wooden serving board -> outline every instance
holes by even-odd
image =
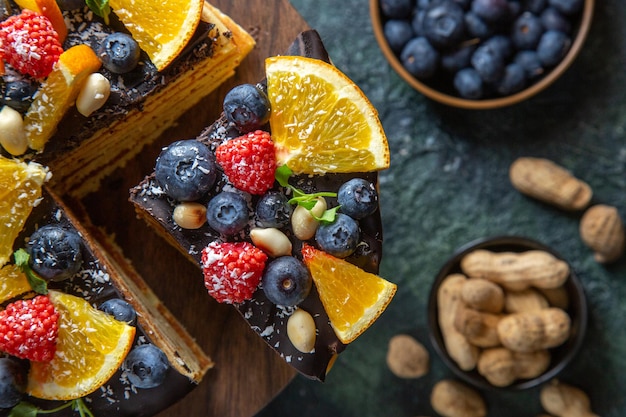
[[[182,117],[177,125],[168,130],[154,145],[148,148],[135,160],[106,179],[98,192],[85,197],[82,201],[93,223],[115,237],[115,241],[156,294],[188,330],[215,363],[200,385],[181,401],[158,415],[159,417],[186,416],[246,417],[254,414],[264,406],[292,380],[296,372],[289,366],[253,332],[232,306],[218,304],[209,296],[204,288],[201,271],[149,229],[143,221],[137,219],[128,198],[128,190],[153,170],[155,161],[162,147],[176,140],[193,138],[220,114],[223,97],[232,86],[247,82],[256,82],[264,78],[264,59],[268,56],[284,53],[299,32],[308,29],[308,25],[286,0],[211,0],[211,3],[230,16],[255,37],[257,45],[239,68],[236,76]]]

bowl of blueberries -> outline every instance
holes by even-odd
[[[370,13],[375,36],[383,53],[395,71],[414,88],[431,99],[450,106],[469,109],[493,109],[518,103],[537,94],[553,83],[572,64],[582,47],[590,28],[595,0],[370,0]]]

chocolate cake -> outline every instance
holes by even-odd
[[[257,289],[250,300],[233,303],[246,321],[282,358],[302,374],[313,379],[324,380],[335,359],[346,347],[337,336],[330,323],[329,318],[313,285],[310,294],[297,306],[313,315],[317,332],[314,350],[309,353],[304,353],[295,348],[287,334],[287,321],[295,308],[281,306],[269,301],[263,290]],[[199,267],[204,264],[202,250],[213,242],[222,241],[224,237],[207,225],[194,229],[183,229],[173,219],[173,211],[179,202],[168,196],[154,172],[130,191],[130,200],[135,206],[137,213],[155,230]],[[356,251],[344,259],[373,274],[377,274],[382,254],[382,229],[380,211],[375,211],[359,220],[360,238]],[[307,193],[322,191],[337,191],[341,185],[353,178],[363,178],[377,188],[377,172],[313,175],[295,175],[290,178],[290,184]],[[195,139],[205,145],[214,153],[219,146],[241,135],[237,128],[223,115]],[[329,58],[317,33],[313,30],[301,33],[286,54],[310,57],[329,62]],[[205,206],[218,192],[232,188],[224,173],[218,171],[216,185],[208,194],[196,202]],[[293,256],[298,257],[304,242],[295,237],[291,231],[286,231],[293,246]],[[244,238],[239,235],[233,240],[250,240],[250,230],[255,224],[245,226]],[[289,194],[285,188],[275,184],[271,190]],[[328,197],[328,207],[337,206],[336,197]],[[252,195],[249,205],[253,207],[258,203],[259,196]]]
[[[16,247],[25,247],[29,236],[42,225],[57,225],[65,229],[77,232],[82,238],[82,268],[69,280],[49,284],[49,289],[79,296],[89,301],[92,305],[97,306],[112,298],[120,298],[130,303],[137,313],[136,333],[133,345],[154,344],[166,353],[171,366],[164,382],[154,388],[142,389],[133,387],[123,369],[119,369],[102,387],[83,399],[94,416],[140,417],[154,415],[182,398],[196,386],[213,363],[141,279],[128,270],[113,251],[105,250],[97,241],[98,237],[102,242],[102,236],[96,237],[88,233],[71,212],[52,191],[45,189],[42,201],[33,211],[21,235],[17,240]],[[23,401],[30,402],[45,411],[60,406],[61,402],[41,400],[27,396]],[[70,408],[54,415],[76,415]]]

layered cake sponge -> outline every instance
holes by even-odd
[[[117,0],[103,3],[106,7],[87,6],[81,1],[56,2],[49,0],[2,0],[3,20],[0,32],[3,62],[3,110],[0,116],[0,124],[12,133],[0,136],[3,153],[38,160],[55,172],[51,185],[60,193],[79,197],[97,189],[102,178],[126,163],[176,121],[180,116],[230,77],[255,44],[251,36],[231,19],[204,0],[170,0],[163,2]],[[41,32],[20,30],[37,24],[46,27],[45,42],[37,38]],[[25,43],[34,48],[28,59],[23,59],[21,49]]]
[[[374,108],[354,83],[332,65],[317,33],[308,31],[301,34],[284,56],[266,59],[266,80],[258,84],[246,84],[235,87],[225,96],[222,116],[195,139],[176,141],[165,148],[157,159],[154,172],[131,190],[131,199],[140,217],[202,269],[198,274],[211,296],[219,302],[233,304],[253,329],[286,361],[302,374],[322,381],[338,355],[382,314],[395,293],[397,286],[377,275],[382,252],[382,229],[378,198],[378,172],[390,165],[387,141]]]
[[[48,170],[37,163],[27,163],[0,157],[0,193],[3,203],[0,207],[2,236],[17,236],[10,245],[12,252],[7,258],[6,241],[2,241],[2,266],[0,270],[0,389],[0,409],[25,410],[29,409],[49,410],[61,407],[60,415],[72,415],[77,409],[88,410],[95,416],[129,416],[152,415],[176,402],[195,387],[213,364],[142,280],[127,269],[114,252],[103,250],[45,183],[49,176]]]

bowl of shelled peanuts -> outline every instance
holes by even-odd
[[[434,281],[429,297],[428,310],[429,333],[434,349],[455,375],[478,388],[489,389],[522,390],[536,386],[555,377],[572,361],[582,344],[586,329],[588,310],[582,284],[569,264],[552,249],[532,239],[514,236],[501,236],[474,241],[458,249],[440,270]]]
[[[561,76],[571,65],[581,50],[588,34],[592,19],[595,0],[370,0],[370,13],[374,34],[383,54],[394,70],[411,86],[432,100],[454,107],[470,109],[492,109],[516,104],[533,96],[545,89]]]

